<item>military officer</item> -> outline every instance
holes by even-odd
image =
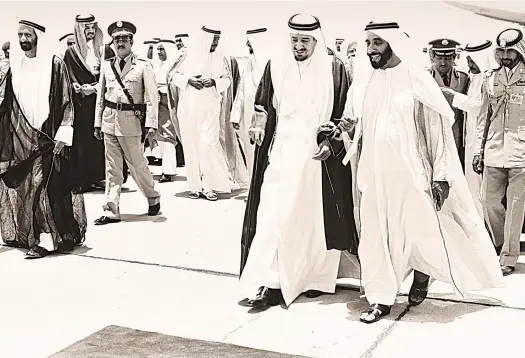
[[[429,42],[430,48],[429,50],[432,64],[430,71],[439,86],[451,89],[456,92],[466,95],[469,87],[469,78],[468,74],[455,68],[454,67],[458,48],[460,44],[452,39],[439,39]],[[452,106],[453,98],[445,96],[455,114],[455,122],[452,128],[461,163],[464,169],[465,148],[464,141],[464,129],[465,113],[461,110]]]
[[[483,100],[477,127],[477,136],[473,168],[478,174],[483,173],[482,192],[482,202],[485,219],[491,232],[496,247],[500,254],[500,263],[504,276],[513,272],[520,253],[520,236],[525,214],[525,66],[525,42],[522,31],[518,29],[508,29],[497,35],[495,56],[500,65],[498,69],[486,72],[482,86]]]
[[[123,177],[122,173],[124,160],[128,164],[131,174],[142,193],[146,196],[149,206],[148,215],[153,216],[158,214],[160,210],[160,193],[155,190],[153,177],[148,167],[147,161],[143,154],[143,146],[141,138],[144,130],[147,138],[154,137],[158,124],[158,100],[157,87],[152,66],[149,62],[139,58],[132,52],[133,36],[136,32],[136,28],[133,24],[123,21],[118,21],[108,26],[108,31],[113,40],[116,56],[107,60],[102,64],[95,117],[95,137],[104,140],[106,164],[106,184],[104,210],[103,215],[95,221],[95,225],[103,225],[120,221],[119,201]]]

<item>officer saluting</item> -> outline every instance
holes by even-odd
[[[457,41],[450,39],[438,39],[433,41],[429,42],[430,48],[430,54],[432,61],[432,67],[430,71],[436,81],[441,88],[447,88],[459,93],[466,95],[467,93],[470,81],[468,74],[459,70],[454,67],[458,49],[460,45]],[[464,168],[465,149],[464,140],[464,129],[465,113],[460,109],[453,107],[453,96],[445,96],[455,115],[455,121],[452,129],[462,167]]]
[[[160,209],[160,194],[154,189],[154,181],[143,153],[142,135],[144,130],[146,137],[154,137],[158,124],[158,101],[157,86],[151,64],[145,60],[137,58],[131,49],[136,28],[133,24],[123,21],[118,21],[108,26],[108,32],[112,37],[117,56],[102,62],[95,118],[95,137],[105,142],[106,179],[105,202],[103,206],[104,214],[95,221],[95,225],[102,225],[121,221],[120,216],[119,203],[121,188],[123,181],[123,164],[125,160],[129,167],[132,176],[140,190],[147,197],[149,206],[148,215],[152,216],[158,214]]]
[[[497,249],[500,253],[500,264],[504,276],[513,272],[520,253],[520,236],[525,214],[525,66],[525,40],[522,32],[518,29],[507,29],[498,35],[495,56],[501,67],[495,70],[486,72],[482,89],[483,93],[483,102],[478,120],[476,145],[473,163],[473,169],[479,174],[483,173],[482,194],[482,203],[486,222],[487,222]],[[502,203],[506,201],[506,208]]]

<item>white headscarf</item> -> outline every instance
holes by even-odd
[[[215,34],[204,27],[198,33],[190,37],[191,41],[186,40],[185,44],[187,48],[185,57],[180,65],[179,70],[182,74],[186,74],[192,76],[201,75],[204,77],[218,77],[224,66],[224,56],[221,51],[221,39],[214,52],[210,52],[210,50]],[[209,70],[210,61],[212,65],[211,73],[204,73],[204,71]]]
[[[465,58],[469,56],[479,68],[482,74],[488,70],[494,69],[500,66],[496,62],[494,54],[495,48],[494,44],[488,40],[480,41],[472,40],[465,46],[465,50],[461,53]],[[490,43],[489,47],[476,51],[470,51],[469,48],[475,48],[484,44],[488,44]]]
[[[253,50],[253,54],[252,57],[254,66],[253,67],[254,77],[257,83],[261,80],[266,66],[268,62],[272,56],[272,48],[273,50],[271,34],[267,30],[263,32],[259,32],[251,34],[247,34],[247,38],[250,43]]]
[[[173,41],[169,40],[161,40],[155,44],[154,43],[152,58],[151,62],[154,70],[158,86],[166,84],[167,72],[173,67],[175,63],[179,58],[181,54],[176,45]],[[158,49],[161,44],[164,48],[166,53],[166,60],[162,61],[159,57],[158,53]]]
[[[333,109],[334,95],[333,91],[332,56],[328,55],[325,40],[320,26],[313,30],[299,30],[289,27],[289,36],[296,34],[314,37],[317,41],[315,49],[312,55],[308,69],[316,78],[317,86],[316,84],[318,103],[318,112],[321,122],[325,122],[331,120],[331,114]],[[274,93],[277,100],[278,112],[281,103],[283,84],[288,74],[292,71],[298,71],[297,63],[291,49],[271,59],[271,71]],[[319,20],[311,15],[297,14],[290,18],[289,23],[310,24],[319,23]]]
[[[42,125],[47,119],[49,115],[49,96],[51,83],[52,69],[52,64],[54,53],[54,49],[51,41],[41,29],[26,23],[23,25],[33,28],[38,38],[37,49],[35,58],[28,58],[20,46],[18,36],[18,30],[21,25],[17,20],[17,26],[13,31],[10,53],[10,63],[12,74],[12,81],[14,93],[23,110],[26,117],[33,127],[40,129]]]
[[[91,15],[94,21],[76,21],[74,27],[75,45],[73,46],[74,50],[85,66],[88,69],[98,75],[98,71],[95,70],[95,64],[91,64],[86,63],[91,61],[86,62],[89,49],[87,40],[85,34],[85,29],[87,24],[95,24],[95,36],[91,43],[99,67],[103,53],[104,39],[103,31],[98,27],[98,22],[94,20],[94,16]]]
[[[398,28],[388,28],[384,29],[375,29],[370,31],[389,43],[393,52],[409,70],[414,98],[446,118],[451,127],[454,122],[454,114],[448,103],[442,93],[437,83],[432,77],[428,71],[421,67],[424,55],[421,51],[417,51],[418,47],[414,45],[406,33]],[[361,116],[364,97],[368,85],[371,79],[374,70],[369,61],[366,51],[366,46],[364,46],[361,51],[356,51],[355,81],[352,87],[355,87],[353,108],[356,116]]]

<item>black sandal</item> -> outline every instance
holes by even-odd
[[[410,306],[417,306],[421,304],[426,298],[428,293],[430,282],[430,276],[424,281],[419,282],[414,280],[409,292],[408,301]]]
[[[360,321],[364,323],[370,324],[379,321],[382,317],[387,316],[390,314],[391,310],[391,306],[384,305],[380,304],[372,304],[367,310],[363,311],[360,317]],[[372,315],[373,317],[369,320],[368,316]]]
[[[26,254],[26,259],[37,259],[46,257],[49,253],[49,251],[39,246],[35,246],[29,250]]]

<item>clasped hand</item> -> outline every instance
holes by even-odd
[[[437,181],[432,183],[432,187],[431,188],[436,207],[437,210],[440,211],[446,199],[448,198],[450,189],[449,183],[445,181]]]
[[[348,132],[353,130],[356,125],[358,121],[358,117],[354,116],[344,116],[340,121],[338,127],[343,131]]]
[[[202,79],[200,74],[197,76],[193,77],[188,80],[188,84],[194,88],[198,90],[200,90],[204,88],[210,88],[216,85],[216,84],[214,79],[208,78]]]

